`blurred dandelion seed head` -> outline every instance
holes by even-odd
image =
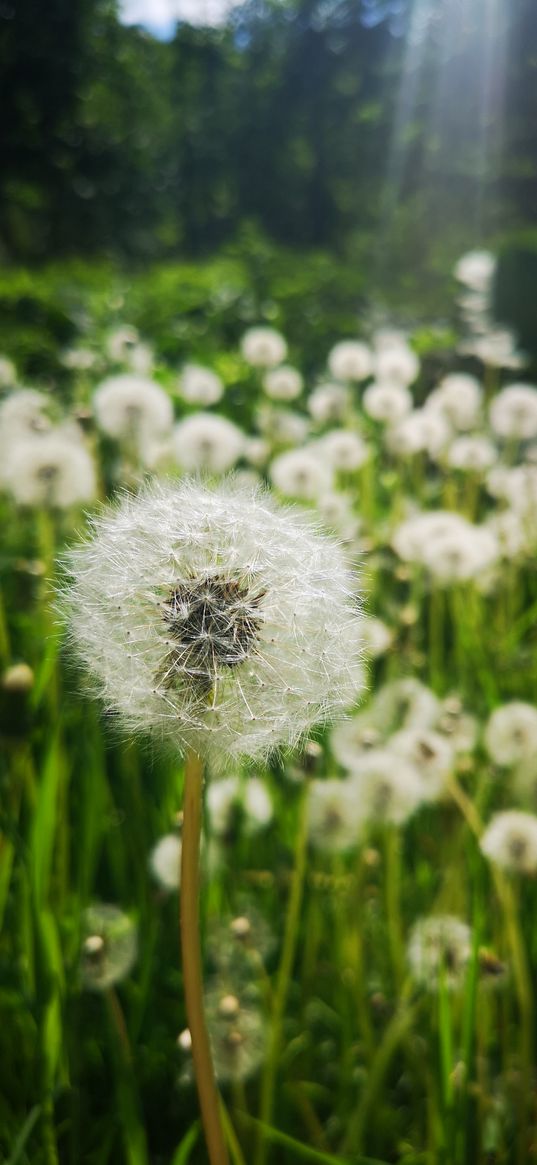
[[[283,363],[287,354],[287,344],[284,338],[276,329],[266,326],[259,326],[248,330],[242,337],[241,348],[244,359],[251,365],[258,368],[272,368]]]
[[[489,824],[480,842],[482,852],[491,862],[510,872],[524,874],[534,874],[537,870],[537,816],[520,810],[508,810],[496,814]]]
[[[449,989],[455,989],[463,985],[471,954],[471,931],[467,924],[458,918],[450,915],[441,915],[419,919],[411,931],[407,949],[407,958],[412,975],[418,983],[430,990],[436,990],[442,981]]]
[[[267,494],[230,480],[214,488],[185,479],[177,484],[150,484],[136,497],[124,497],[114,508],[94,519],[89,540],[67,556],[72,579],[64,585],[61,606],[69,622],[71,641],[94,678],[98,693],[130,732],[151,732],[179,748],[193,747],[218,763],[242,755],[259,758],[279,745],[294,745],[313,723],[336,717],[355,699],[363,684],[361,617],[354,579],[336,542],[319,532],[307,517],[279,507]]]
[[[80,975],[82,986],[86,989],[96,991],[105,991],[128,976],[136,960],[138,948],[137,930],[134,922],[129,916],[116,906],[108,904],[93,904],[84,911],[83,928],[84,937],[82,944],[80,967]]]
[[[537,752],[537,707],[521,701],[512,701],[502,705],[491,714],[485,729],[485,745],[491,759],[498,765],[506,767],[530,759]]]
[[[180,883],[180,865],[182,844],[180,837],[175,834],[168,834],[160,838],[150,853],[149,863],[152,874],[163,889],[168,890],[176,890]]]

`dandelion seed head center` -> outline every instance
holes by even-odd
[[[224,1042],[225,1042],[231,1052],[239,1051],[238,1050],[244,1042],[244,1038],[241,1032],[236,1029],[232,1029],[226,1034]]]
[[[514,861],[521,861],[525,858],[528,848],[527,840],[519,835],[513,835],[509,841],[509,851],[511,856]]]
[[[142,414],[142,410],[141,405],[129,402],[125,407],[125,417],[130,423],[135,424],[140,421]]]
[[[105,943],[103,937],[99,935],[89,935],[84,943],[84,954],[87,960],[96,962],[101,960],[103,958],[105,950]]]
[[[234,995],[225,995],[220,1001],[218,1007],[218,1011],[221,1017],[228,1019],[234,1019],[240,1014],[240,1006],[239,1001]]]
[[[46,464],[42,464],[38,469],[36,475],[38,479],[44,483],[53,483],[59,474],[59,465],[52,463],[48,463]]]
[[[344,817],[340,809],[336,805],[332,805],[327,808],[325,820],[325,825],[327,830],[337,830],[341,825],[343,823]]]
[[[425,740],[423,739],[418,742],[418,752],[423,761],[431,761],[436,755],[436,750]]]
[[[251,933],[251,924],[248,918],[244,916],[240,916],[233,920],[230,925],[230,928],[234,937],[240,940],[244,940],[250,937]]]
[[[393,790],[389,781],[379,780],[375,791],[373,800],[376,813],[381,814],[387,810],[393,797]]]
[[[449,971],[457,971],[460,962],[459,955],[455,948],[447,945],[443,953],[443,961],[445,968]]]
[[[171,670],[184,672],[198,678],[201,683],[212,684],[221,666],[233,668],[247,659],[258,636],[262,620],[259,608],[265,593],[264,589],[256,589],[248,580],[222,575],[207,575],[175,586],[163,608],[163,617],[171,638]]]

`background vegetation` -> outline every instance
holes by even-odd
[[[48,265],[76,257],[80,266],[66,269],[64,282],[100,285],[104,262],[146,275],[150,284],[156,263],[154,297],[168,276],[168,265],[210,258],[217,252],[246,261],[249,287],[269,299],[285,285],[297,295],[321,281],[322,254],[335,297],[360,306],[362,294],[412,311],[448,311],[450,289],[444,279],[457,254],[488,239],[503,254],[509,277],[500,278],[502,316],[522,327],[524,343],[532,342],[534,315],[527,294],[536,266],[537,24],[533,0],[513,0],[508,6],[435,4],[420,33],[420,7],[404,0],[246,0],[222,30],[179,24],[171,40],[161,43],[140,27],[123,27],[112,0],[52,0],[44,17],[37,0],[2,5],[0,31],[2,174],[0,178],[0,250],[6,270],[21,264],[32,266],[35,296],[2,300],[2,315],[32,324],[43,321],[58,284]],[[408,119],[400,124],[409,93],[403,88],[411,62],[416,90]],[[501,13],[492,40],[487,40],[492,11]],[[413,60],[409,44],[421,34],[424,45]],[[483,58],[488,53],[498,74],[487,78]],[[325,318],[325,295],[318,314]]]
[[[46,391],[38,423],[74,426],[97,469],[98,485],[131,486],[148,470],[92,420],[93,392],[103,375],[132,374],[128,349],[113,357],[109,342],[125,324],[152,347],[145,370],[168,394],[181,422],[194,407],[180,396],[179,367],[194,360],[218,372],[226,389],[220,411],[257,439],[267,410],[261,375],[246,366],[237,346],[246,328],[263,322],[281,329],[306,385],[293,406],[311,442],[320,442],[333,422],[313,420],[307,403],[337,339],[374,334],[383,322],[404,328],[422,361],[412,400],[420,407],[445,373],[463,369],[482,386],[475,432],[493,443],[497,466],[516,475],[520,547],[502,551],[492,580],[437,587],[395,556],[390,536],[409,509],[455,509],[476,525],[511,513],[507,498],[489,492],[484,469],[468,476],[422,449],[399,459],[362,406],[362,390],[353,382],[341,426],[364,438],[370,453],[362,466],[334,475],[334,492],[348,514],[373,613],[387,623],[391,645],[370,665],[372,700],[389,683],[412,675],[476,724],[476,739],[458,756],[450,789],[438,804],[424,804],[402,829],[376,822],[351,853],[306,847],[304,808],[310,775],[342,777],[330,749],[260,773],[272,801],[272,821],[252,838],[238,797],[205,885],[206,926],[249,912],[254,922],[255,976],[249,964],[230,984],[241,995],[256,980],[255,1004],[278,1030],[271,1060],[224,1086],[234,1130],[233,1165],[310,1161],[336,1165],[525,1165],[535,1159],[535,877],[497,875],[480,850],[477,837],[497,810],[537,808],[532,764],[523,791],[485,749],[482,730],[495,706],[514,700],[535,703],[535,534],[531,504],[536,441],[505,443],[489,428],[489,406],[506,381],[532,378],[537,362],[537,19],[535,0],[508,0],[497,30],[498,69],[484,98],[480,68],[486,29],[470,3],[435,0],[423,42],[415,25],[422,6],[407,0],[245,0],[222,30],[179,25],[167,43],[121,23],[111,0],[4,0],[0,5],[1,168],[0,187],[0,353],[15,361],[1,392],[32,385]],[[147,862],[157,840],[177,827],[182,775],[171,762],[115,740],[67,660],[55,620],[51,584],[58,556],[85,522],[81,509],[22,505],[5,490],[0,497],[1,549],[0,826],[0,1158],[11,1165],[205,1165],[195,1093],[178,1035],[185,1026],[174,892],[158,886]],[[491,316],[513,325],[530,360],[521,372],[457,353],[460,320],[451,268],[461,252],[484,244],[499,256]],[[137,965],[115,990],[98,994],[80,989],[83,910],[98,900],[120,904],[141,935]],[[420,985],[409,972],[406,945],[416,919],[452,912],[473,928],[463,990],[449,992],[442,980]],[[276,1079],[270,1120],[260,1098],[272,1071]],[[22,661],[31,673],[10,688],[4,676]],[[269,461],[286,445],[276,432],[267,438]],[[293,886],[299,903],[286,932],[284,924]],[[94,363],[68,363],[89,348]],[[208,984],[218,968],[207,958]]]

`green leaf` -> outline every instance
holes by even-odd
[[[190,1128],[181,1141],[175,1152],[170,1165],[186,1165],[197,1142],[200,1132],[200,1122],[196,1121]]]
[[[52,739],[44,764],[38,789],[37,800],[31,834],[31,864],[36,905],[38,909],[45,902],[49,886],[56,831],[58,794],[62,778],[66,769],[66,760],[59,735],[57,733]]]
[[[20,1160],[28,1140],[41,1114],[41,1105],[36,1105],[31,1110],[17,1138],[10,1156],[6,1161],[4,1165],[16,1165]]]
[[[350,1156],[342,1157],[336,1156],[303,1144],[292,1137],[242,1112],[234,1112],[237,1118],[262,1130],[267,1139],[286,1148],[302,1160],[316,1162],[320,1165],[387,1165],[387,1163],[376,1159],[354,1154]]]

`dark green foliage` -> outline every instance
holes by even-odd
[[[405,269],[427,269],[439,236],[455,240],[449,256],[504,228],[506,209],[515,223],[525,225],[535,215],[535,74],[537,18],[532,0],[513,0],[492,40],[472,7],[461,23],[457,6],[439,4],[424,53],[408,47],[413,5],[402,6],[403,37],[394,37],[391,7],[366,0],[246,0],[225,29],[201,29],[179,24],[170,43],[161,43],[141,29],[120,26],[113,0],[55,0],[44,9],[36,0],[21,0],[0,8],[0,45],[3,151],[0,244],[6,257],[32,260],[75,253],[111,254],[141,261],[207,253],[232,241],[247,223],[286,246],[332,248],[345,255],[351,237],[376,232],[379,245],[375,271],[389,288]],[[488,82],[484,73],[488,53],[497,72]],[[396,130],[404,157],[393,154]]]

